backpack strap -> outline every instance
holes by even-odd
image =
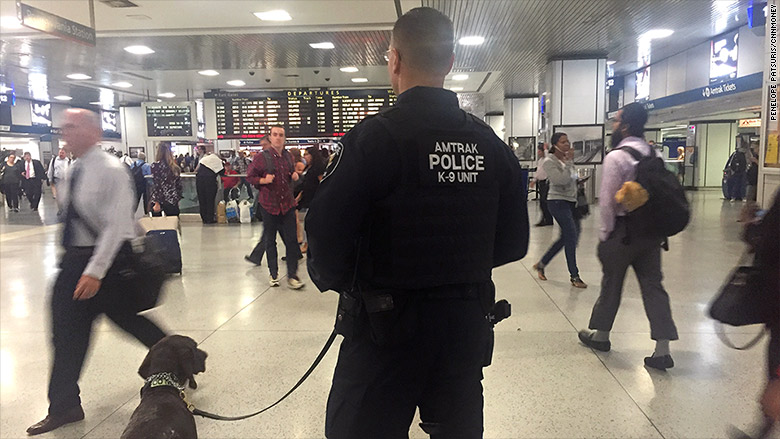
[[[641,161],[643,157],[645,157],[642,153],[635,149],[636,148],[626,146],[626,147],[619,148],[624,151],[629,153],[635,160],[640,161]]]
[[[275,165],[273,159],[273,158],[269,152],[265,150],[264,149],[261,153],[264,159],[265,165],[265,170],[267,174],[275,174]]]

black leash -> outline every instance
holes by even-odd
[[[192,410],[193,415],[201,416],[206,418],[223,421],[234,421],[243,420],[260,414],[274,407],[280,403],[296,390],[311,374],[319,364],[329,350],[335,340],[337,334],[336,334],[335,330],[330,334],[329,338],[313,363],[297,383],[283,396],[277,401],[271,405],[256,412],[247,415],[231,417],[214,414],[193,407]]]

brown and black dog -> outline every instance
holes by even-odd
[[[197,431],[194,418],[182,396],[182,390],[187,383],[193,389],[197,387],[193,375],[205,371],[206,352],[197,348],[197,343],[191,338],[178,335],[171,335],[162,339],[151,348],[138,370],[139,375],[147,381],[141,391],[141,402],[132,415],[120,439],[197,439]]]

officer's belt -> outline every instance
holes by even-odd
[[[405,295],[437,300],[446,299],[480,299],[481,284],[475,283],[470,284],[464,284],[446,285],[417,289],[399,289],[395,290],[387,289],[382,291],[393,295]],[[374,288],[368,288],[367,291],[374,291]],[[370,295],[364,295],[364,299]]]

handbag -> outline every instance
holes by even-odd
[[[588,216],[590,212],[588,199],[585,193],[585,188],[580,185],[577,191],[577,199],[575,207],[575,215],[577,219],[582,219]]]
[[[710,306],[709,315],[714,319],[722,323],[734,326],[743,326],[757,324],[765,324],[770,322],[772,318],[772,307],[768,305],[768,299],[762,273],[759,267],[749,266],[740,266],[733,270]]]
[[[164,248],[156,236],[142,236],[129,241],[125,241],[116,256],[102,283],[116,293],[101,300],[111,300],[138,313],[152,308],[157,305],[162,288],[167,276],[165,269],[166,263],[164,256]],[[95,238],[100,235],[91,224],[80,216],[73,202],[73,188],[78,177],[75,173],[70,180],[69,202],[67,208],[71,221],[79,220]]]

